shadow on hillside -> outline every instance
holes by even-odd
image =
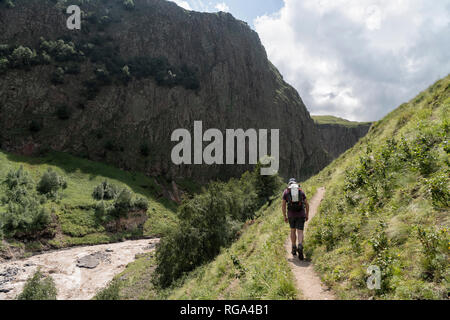
[[[57,167],[62,170],[67,174],[72,174],[78,171],[84,174],[88,175],[90,181],[98,177],[102,177],[117,180],[126,185],[135,193],[139,193],[160,204],[167,209],[175,212],[178,206],[172,201],[162,196],[162,187],[156,184],[156,178],[149,177],[140,172],[128,172],[105,163],[97,162],[83,158],[78,158],[67,153],[51,152],[39,157],[24,156],[2,151],[6,156],[9,161],[25,163],[33,166],[40,165],[49,165]]]

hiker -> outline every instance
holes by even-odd
[[[304,259],[303,252],[303,236],[304,224],[309,218],[309,205],[305,193],[301,189],[295,178],[291,178],[288,183],[288,187],[283,194],[282,209],[285,221],[287,223],[289,222],[291,230],[292,253],[295,257],[298,251],[300,261]],[[286,203],[288,210],[288,214],[286,217]],[[298,237],[298,247],[296,241]]]

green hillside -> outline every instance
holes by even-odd
[[[368,135],[320,173],[303,184],[306,193],[310,198],[319,186],[325,186],[327,191],[319,212],[311,223],[305,246],[307,257],[312,259],[324,282],[333,288],[340,299],[440,299],[447,298],[449,274],[448,256],[450,243],[449,234],[448,149],[450,93],[450,77],[446,77],[375,124]],[[150,284],[156,260],[152,254],[143,256],[118,275],[102,297],[114,296],[126,299],[293,299],[302,297],[302,293],[297,291],[285,255],[284,243],[288,234],[288,226],[284,223],[281,212],[281,202],[278,197],[271,205],[262,207],[252,222],[247,223],[239,239],[227,248],[223,248],[215,260],[195,269],[166,290],[157,290]],[[367,269],[371,265],[378,265],[383,273],[381,290],[371,291],[366,287]]]
[[[361,122],[351,121],[341,118],[333,116],[325,115],[327,116],[311,116],[311,117],[317,125],[318,124],[333,124],[342,125],[342,126],[351,128],[360,126],[361,125],[366,125],[372,123],[370,122]]]
[[[0,226],[5,240],[0,250],[5,250],[9,247],[15,248],[26,255],[34,251],[78,245],[87,245],[119,241],[123,239],[163,235],[174,225],[176,204],[160,196],[162,183],[157,184],[155,180],[139,173],[130,173],[102,164],[60,153],[51,153],[39,158],[26,157],[0,152]],[[146,210],[149,218],[141,230],[106,230],[104,221],[96,213],[101,202],[93,198],[93,190],[105,181],[119,192],[125,188],[128,192],[124,192],[122,196],[129,196],[131,201],[135,201],[136,206]],[[65,181],[65,188],[57,188],[48,194],[39,190],[43,176],[50,168],[56,178]],[[116,203],[115,199],[105,200],[105,208]]]
[[[340,298],[353,299],[364,299],[372,297],[384,299],[441,299],[448,298],[450,274],[449,263],[450,238],[449,233],[449,148],[450,76],[438,82],[409,102],[402,105],[372,127],[368,135],[355,146],[305,184],[310,188],[325,186],[327,190],[318,215],[312,222],[306,245],[307,252],[326,283],[334,289]],[[372,265],[378,266],[382,273],[381,290],[369,291],[366,285],[366,269]]]

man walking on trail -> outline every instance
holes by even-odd
[[[300,261],[304,259],[303,252],[303,234],[305,222],[309,220],[309,205],[307,201],[305,193],[300,188],[300,187],[294,178],[289,180],[288,187],[283,194],[282,209],[284,217],[286,223],[289,222],[291,230],[292,253],[294,256],[298,253]],[[286,205],[288,209],[288,215],[286,215]],[[298,247],[297,244],[297,237],[298,239]]]

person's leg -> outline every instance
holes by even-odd
[[[304,234],[303,230],[297,230],[298,240],[298,244],[299,244],[303,245],[304,235]]]
[[[297,228],[298,238],[298,255],[300,260],[304,260],[303,251],[304,230],[304,227],[305,219],[300,218],[299,223]]]
[[[297,238],[296,235],[296,229],[291,229],[291,237],[292,247],[296,247],[297,244],[296,243]]]

